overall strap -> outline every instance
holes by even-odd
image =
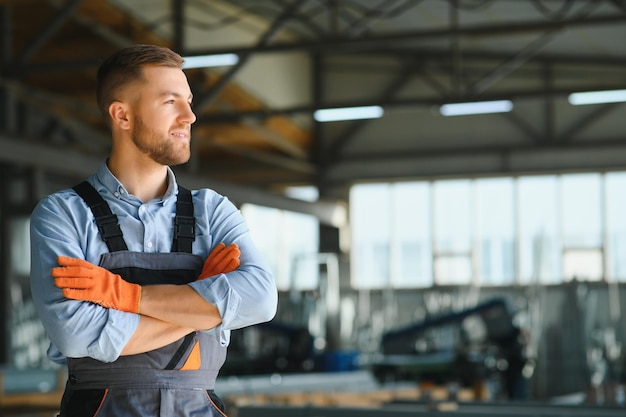
[[[171,252],[179,252],[192,253],[192,244],[195,239],[195,223],[194,210],[191,191],[179,185],[178,188],[178,194],[176,206],[176,215],[174,219],[174,234]]]
[[[73,187],[77,193],[85,202],[90,208],[94,216],[102,238],[105,242],[110,252],[124,251],[128,250],[126,243],[125,243],[121,229],[118,223],[118,219],[116,215],[112,213],[107,203],[92,185],[85,181]]]
[[[188,350],[191,345],[196,339],[195,331],[191,333],[187,334],[184,338],[182,343],[172,357],[169,362],[164,369],[167,370],[171,370],[175,369],[179,362],[180,362],[184,355]]]

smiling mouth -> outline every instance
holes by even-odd
[[[178,139],[184,139],[189,140],[190,138],[190,134],[187,132],[174,132],[170,134]]]

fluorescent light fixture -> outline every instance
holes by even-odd
[[[579,105],[596,104],[607,103],[626,102],[626,90],[607,90],[605,91],[597,91],[572,93],[568,97],[569,103],[573,105]]]
[[[499,100],[495,101],[470,102],[462,103],[454,103],[441,105],[439,109],[441,115],[446,116],[452,116],[469,115],[482,114],[497,113],[510,112],[513,108],[513,103],[509,100]]]
[[[239,59],[238,54],[228,53],[226,54],[221,54],[200,56],[196,56],[184,57],[183,69],[198,68],[216,67],[223,66],[231,66],[237,64]]]
[[[383,108],[380,106],[363,106],[361,107],[356,107],[334,108],[316,110],[313,115],[314,119],[319,122],[326,122],[350,120],[369,119],[379,118],[383,116],[384,112]]]

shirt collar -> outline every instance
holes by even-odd
[[[117,197],[129,196],[128,192],[118,179],[111,173],[105,161],[101,165],[96,174],[98,180],[109,192]],[[164,203],[173,198],[176,198],[178,191],[178,186],[176,182],[175,174],[171,168],[167,166],[167,188],[165,193],[160,200]]]

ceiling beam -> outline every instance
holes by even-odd
[[[291,141],[265,126],[257,123],[247,123],[244,119],[243,123],[246,127],[259,134],[261,139],[272,145],[274,147],[287,154],[297,160],[307,160],[308,156],[307,152],[303,147]]]
[[[588,115],[579,119],[555,139],[558,141],[565,142],[570,142],[586,128],[592,125],[609,113],[620,107],[620,104],[614,103],[610,103],[608,104],[604,104],[600,106],[594,106]]]
[[[215,99],[218,95],[234,77],[248,61],[252,54],[248,53],[246,54],[240,54],[238,62],[227,70],[225,74],[207,91],[200,94],[196,101],[195,107],[197,112],[200,112],[207,108]],[[273,23],[269,29],[263,34],[256,44],[256,48],[261,48],[266,47],[277,32],[281,30],[288,21],[307,0],[297,0],[283,11]],[[186,52],[184,56],[190,56]]]
[[[507,120],[516,127],[535,143],[537,144],[542,142],[545,138],[541,133],[537,131],[534,127],[519,115],[514,112],[510,112],[504,113],[501,116]]]
[[[32,88],[22,83],[12,80],[0,77],[0,87],[5,89],[10,92],[21,102],[57,120],[63,126],[70,129],[78,134],[77,137],[87,149],[91,149],[95,151],[107,151],[110,145],[110,140],[109,136],[85,122],[82,118],[84,116],[94,116],[101,117],[99,111],[96,106],[91,106],[83,102],[56,94]]]
[[[304,160],[286,156],[279,155],[275,153],[266,152],[243,146],[232,145],[222,142],[213,141],[208,143],[207,146],[213,147],[236,155],[242,156],[248,159],[257,161],[277,167],[307,174],[312,174],[316,172],[317,168],[312,164]]]
[[[70,18],[76,9],[83,0],[69,0],[48,23],[46,26],[39,31],[36,37],[32,39],[28,45],[24,49],[18,58],[18,62],[22,65],[30,61],[45,44]]]
[[[489,153],[503,153],[541,151],[551,151],[560,152],[570,150],[609,149],[616,147],[626,147],[626,137],[619,139],[603,139],[568,141],[544,141],[540,143],[525,142],[516,144],[498,145],[455,146],[443,149],[423,149],[401,150],[383,152],[379,150],[371,153],[362,152],[343,155],[340,162],[354,162],[361,163],[383,161],[394,161],[406,158],[411,158],[426,159],[456,156],[461,157],[471,157]],[[622,153],[619,156],[623,162]]]
[[[337,158],[341,151],[343,149],[352,141],[357,137],[359,132],[375,119],[363,119],[365,120],[354,121],[343,131],[341,135],[334,139],[328,150],[328,160],[332,161],[333,159]],[[379,96],[377,101],[386,101],[391,99],[408,84],[414,74],[414,68],[411,63],[407,63],[401,71],[396,76],[390,85],[386,87],[384,91]]]
[[[326,53],[335,52],[363,52],[369,49],[390,48],[398,48],[398,42],[453,37],[451,36],[468,37],[499,37],[527,33],[565,30],[573,27],[606,25],[613,24],[624,24],[626,20],[626,14],[612,14],[603,16],[589,17],[579,17],[554,21],[543,21],[509,22],[505,24],[483,25],[469,25],[456,28],[433,29],[412,31],[400,31],[352,38],[343,36],[329,37],[323,39],[304,42],[281,42],[265,45],[218,48],[188,51],[187,56],[233,53],[243,55],[255,53],[268,53],[301,51]]]
[[[481,100],[488,101],[493,100],[537,98],[566,96],[574,92],[586,91],[626,89],[626,84],[607,85],[597,84],[582,84],[576,87],[560,88],[512,89],[489,94],[481,94],[479,98],[472,96],[472,100]],[[376,97],[366,100],[321,103],[320,108],[355,107],[378,105],[389,109],[416,106],[436,106],[447,103],[464,101],[468,97],[455,97],[454,99],[436,96],[404,98],[391,98],[383,99]],[[311,113],[318,108],[311,105],[304,105],[284,108],[277,108],[256,110],[216,113],[205,115],[200,115],[197,120],[198,123],[230,123],[245,119],[249,121],[255,119],[260,121],[270,117],[282,115],[288,116],[303,113]]]
[[[509,176],[535,174],[552,174],[570,172],[589,172],[626,170],[626,166],[623,156],[626,151],[626,138],[620,139],[606,139],[566,143],[552,142],[539,146],[531,144],[481,146],[467,146],[444,150],[417,149],[384,153],[378,152],[369,154],[345,155],[340,163],[328,167],[326,179],[329,184],[344,184],[359,181],[390,181],[407,179],[472,178],[482,176]]]
[[[558,32],[554,31],[549,31],[544,33],[513,56],[471,85],[468,89],[470,95],[478,95],[482,93],[498,81],[504,78],[527,62],[541,50],[546,45],[555,38]]]
[[[109,27],[99,20],[99,16],[95,17],[89,15],[79,10],[70,16],[74,22],[103,40],[118,48],[122,48],[131,46],[137,43],[156,43],[151,38],[149,41],[145,39],[131,38]],[[64,8],[63,0],[47,0],[50,4],[58,9]],[[109,2],[105,0],[89,0],[89,3],[94,3],[97,1],[103,5]],[[93,67],[97,67],[102,61],[91,61]],[[109,8],[116,9],[116,6],[109,5]],[[29,65],[24,68],[29,68]]]
[[[14,66],[10,69],[15,73],[30,75],[46,73],[89,70],[100,66],[101,60],[82,60],[55,62],[51,61],[41,64],[33,63],[23,66]],[[554,54],[544,55],[538,53],[528,59],[527,62],[548,61],[558,64],[590,64],[620,67],[626,65],[626,58],[618,56],[588,56],[564,54]],[[368,51],[362,51],[360,55],[369,54],[376,56],[385,56],[390,57],[411,55],[412,56],[419,56],[421,61],[438,60],[444,62],[450,59],[449,50],[425,48],[402,48],[398,44],[382,50]],[[463,58],[466,64],[472,60],[506,61],[512,58],[508,53],[463,49]],[[124,46],[132,44],[129,40]]]

